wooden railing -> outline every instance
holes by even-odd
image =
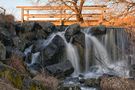
[[[48,21],[52,22],[57,25],[59,25],[64,22],[65,25],[67,25],[78,22],[76,20],[76,14],[71,11],[70,8],[69,8],[65,6],[18,6],[16,7],[21,9],[21,20],[22,22],[27,21]],[[90,22],[94,22],[98,23],[103,21],[106,9],[107,9],[105,5],[95,5],[91,6],[83,6],[83,11],[82,15],[85,21]]]

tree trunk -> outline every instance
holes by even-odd
[[[83,23],[84,21],[82,14],[76,14],[76,18],[77,22]]]

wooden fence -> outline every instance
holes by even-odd
[[[71,11],[70,8],[69,8],[65,6],[18,6],[16,7],[21,9],[21,20],[22,22],[27,21],[49,21],[57,25],[61,25],[63,22],[65,26],[66,25],[72,24],[77,22],[76,19],[76,14]],[[82,15],[85,21],[85,22],[93,24],[97,24],[103,21],[105,14],[105,12],[107,8],[105,5],[94,5],[92,6],[83,6],[83,8]]]

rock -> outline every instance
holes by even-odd
[[[88,33],[91,33],[91,35],[99,35],[106,34],[106,27],[102,25],[98,25],[100,26],[95,26],[91,27],[88,31]]]
[[[67,61],[64,61],[60,63],[52,65],[46,67],[46,70],[51,74],[55,76],[67,76],[71,75],[74,71],[74,69],[70,61],[66,60]]]
[[[47,87],[45,87],[42,83],[42,82],[35,80],[31,80],[33,79],[27,77],[23,79],[23,85],[21,90],[48,90]]]
[[[20,41],[21,42],[20,38],[17,36],[16,36],[12,38],[13,44],[17,49],[19,46]]]
[[[46,39],[48,35],[47,36],[47,32],[46,34],[43,30],[36,30],[35,32],[35,36],[37,40],[42,39]]]
[[[6,28],[1,28],[0,26],[0,41],[6,46],[12,46],[13,44],[12,40],[11,39],[11,35],[7,30]]]
[[[81,29],[80,25],[78,24],[74,24],[69,26],[68,26],[65,33],[65,37],[68,42],[70,41],[71,37],[72,37],[76,34],[80,33]]]
[[[89,79],[84,79],[84,84],[90,87],[99,87],[100,85],[100,79],[92,78],[87,78]]]
[[[25,56],[23,52],[21,52],[18,48],[10,47],[12,46],[7,46],[6,49],[6,58],[11,58],[12,55],[18,56],[24,58],[24,56]]]
[[[30,73],[32,76],[36,76],[38,74],[42,72],[42,67],[39,63],[35,63],[33,64],[29,66],[28,65],[28,69]]]
[[[0,60],[5,60],[6,58],[6,48],[0,41]]]
[[[25,22],[22,24],[22,28],[23,27],[25,31],[32,31],[36,28],[34,28],[36,24],[35,22]]]
[[[48,34],[46,35],[50,35],[50,34],[57,31],[57,29],[53,23],[47,22],[39,22],[38,25],[40,26],[40,30],[42,30],[46,33]]]
[[[84,49],[85,45],[85,37],[84,33],[81,32],[73,36],[73,41],[71,42],[76,43],[80,44]]]
[[[16,88],[21,89],[23,82],[22,78],[24,77],[20,75],[17,71],[10,67],[1,63],[0,64],[0,78],[2,78],[6,80],[10,83]]]
[[[129,75],[134,78],[135,78],[135,64],[134,64],[130,66],[130,70]]]
[[[56,35],[52,41],[51,40],[50,44],[47,45],[43,50],[41,54],[43,59],[42,63],[44,67],[45,66],[55,64],[62,60],[63,60],[63,59],[65,55],[65,45],[64,41],[60,36]]]

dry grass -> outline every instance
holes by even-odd
[[[45,75],[45,71],[44,73],[40,74],[33,78],[35,80],[42,82],[43,86],[47,87],[48,89],[49,90],[57,90],[58,85],[59,83],[58,79],[57,79],[54,77],[50,76],[46,74]]]
[[[102,90],[135,90],[135,81],[133,80],[125,79],[125,78],[111,77],[105,77],[101,79],[101,84],[100,85]]]
[[[14,23],[14,16],[9,14],[10,15],[5,15],[6,24],[7,23]]]
[[[19,72],[24,74],[25,73],[26,73],[25,65],[24,64],[22,58],[18,56],[12,55],[11,60],[10,58],[9,66],[13,67],[15,69]]]
[[[17,89],[16,89],[11,85],[7,83],[6,83],[2,80],[0,80],[0,90],[19,90]]]

